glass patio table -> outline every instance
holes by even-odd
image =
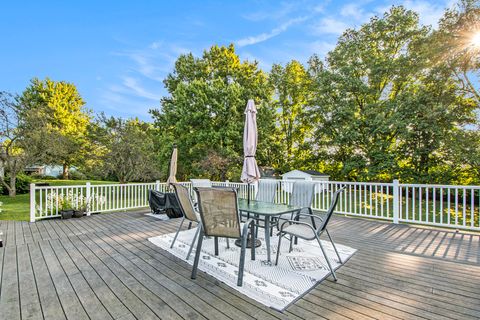
[[[271,264],[270,235],[270,219],[273,217],[277,217],[283,215],[283,214],[294,213],[302,209],[299,207],[290,205],[258,201],[254,200],[247,201],[247,199],[238,199],[238,206],[239,211],[252,214],[257,216],[264,221],[265,235],[265,242],[267,253],[267,262]]]

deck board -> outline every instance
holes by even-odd
[[[39,221],[35,223],[0,221],[0,228],[4,233],[4,247],[0,249],[0,319],[279,319],[480,319],[480,234],[393,224],[357,218],[334,217],[329,228],[336,242],[356,248],[358,252],[337,272],[339,281],[335,282],[329,277],[282,313],[265,307],[201,271],[195,281],[190,279],[191,265],[148,242],[148,238],[176,231],[179,220],[163,221],[146,216],[140,212],[95,215],[79,219]]]

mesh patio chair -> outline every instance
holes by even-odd
[[[211,180],[207,179],[190,179],[192,190],[195,188],[200,187],[212,187],[212,183]],[[198,209],[198,199],[196,194],[194,191],[193,196],[193,200],[195,208]]]
[[[268,202],[273,203],[275,199],[277,186],[278,186],[278,180],[270,179],[263,179],[258,181],[258,189],[255,200],[257,201]],[[258,217],[254,217],[256,218],[256,234],[258,237],[258,228],[264,228],[264,224],[262,223],[262,219],[258,219]],[[272,224],[269,232],[272,233],[275,226],[275,224]],[[245,218],[249,219],[251,214],[247,213]],[[244,214],[241,216],[245,216]]]
[[[194,263],[192,271],[191,278],[195,280],[204,236],[214,237],[215,245],[215,255],[218,255],[218,237],[241,239],[241,250],[237,285],[242,287],[247,241],[248,235],[250,234],[254,243],[255,237],[253,230],[253,219],[249,220],[241,227],[237,201],[237,195],[235,190],[223,188],[224,189],[204,188],[195,188],[199,201],[199,210],[202,223],[201,224],[199,237],[196,250]],[[251,259],[255,261],[255,246],[251,247]]]
[[[172,183],[180,208],[183,214],[182,220],[171,244],[170,248],[173,248],[175,242],[185,220],[187,220],[190,222],[189,229],[192,222],[197,222],[197,229],[186,258],[188,260],[190,256],[193,247],[200,230],[200,218],[199,214],[195,209],[192,202],[190,197],[188,188],[180,184],[176,183]]]
[[[290,247],[289,252],[291,252],[293,247],[293,238],[300,238],[306,240],[316,240],[318,243],[327,263],[331,273],[335,281],[338,280],[336,276],[329,259],[324,249],[320,240],[320,237],[325,231],[335,251],[340,263],[343,264],[343,263],[332,238],[327,229],[327,226],[336,207],[340,193],[346,188],[342,187],[334,193],[329,208],[324,217],[315,216],[308,214],[297,213],[294,220],[285,221],[280,228],[278,245],[275,265],[277,265],[279,258],[282,238],[288,234],[290,237]],[[320,223],[317,229],[311,224],[298,220],[303,216],[317,219]]]
[[[290,198],[289,204],[295,206],[300,207],[300,213],[305,212],[312,216],[311,221],[315,229],[316,227],[315,221],[313,217],[313,211],[311,207],[313,199],[315,192],[315,183],[310,181],[297,181],[293,183],[292,192]],[[293,219],[295,213],[290,214],[290,219]],[[285,219],[285,216],[280,216],[279,219]],[[277,229],[279,225],[277,222]]]
[[[278,181],[273,179],[263,179],[258,181],[258,189],[255,200],[265,202],[271,202],[273,203],[275,198],[277,186],[278,186]]]

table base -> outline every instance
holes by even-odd
[[[247,248],[251,248],[252,246],[252,240],[253,239],[249,238],[247,240]],[[236,241],[235,239],[235,245],[239,247],[241,247],[242,246],[241,239],[237,239]],[[259,239],[255,239],[255,247],[260,247],[261,245],[261,241]]]

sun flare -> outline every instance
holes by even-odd
[[[477,48],[480,48],[480,31],[478,31],[472,36],[471,41],[471,45]]]

